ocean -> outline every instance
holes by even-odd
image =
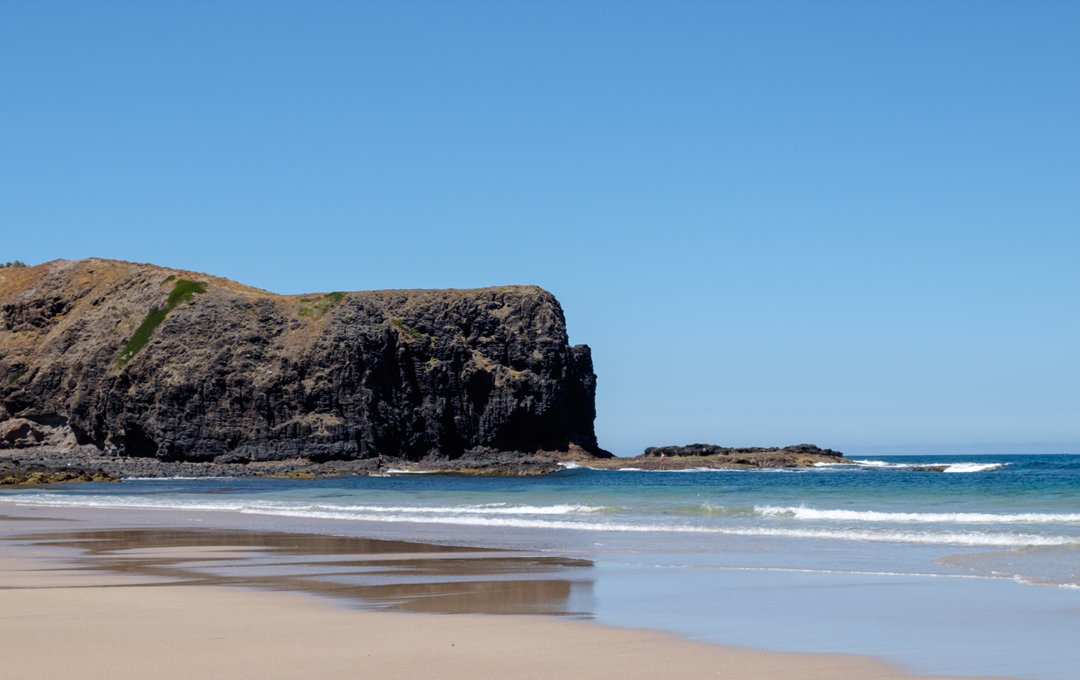
[[[79,484],[0,491],[0,504],[123,513],[134,519],[164,514],[195,524],[343,535],[531,551],[586,560],[591,567],[568,577],[573,584],[555,611],[607,624],[673,631],[694,639],[773,650],[860,653],[882,657],[915,672],[996,675],[1054,680],[1076,680],[1080,669],[1080,455],[995,455],[991,456],[899,456],[797,469],[652,471],[605,471],[576,467],[540,477],[466,477],[420,474],[304,480],[266,478],[132,479],[116,484]],[[926,465],[946,466],[942,472],[919,469]]]

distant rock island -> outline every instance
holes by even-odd
[[[699,468],[740,468],[811,467],[818,463],[850,462],[840,452],[829,449],[823,449],[811,444],[802,444],[783,447],[756,447],[734,448],[705,444],[694,444],[685,446],[648,447],[642,455],[628,459],[600,461],[593,467],[607,468],[616,467],[639,467],[643,469],[668,469],[673,470]]]
[[[39,471],[81,465],[96,475],[261,474],[298,476],[382,472],[393,468],[505,474],[547,473],[569,462],[620,468],[638,462],[713,459],[735,466],[804,464],[812,457],[835,459],[840,454],[829,450],[652,448],[636,459],[614,459],[598,445],[594,430],[596,379],[588,346],[569,344],[563,312],[554,295],[536,286],[509,286],[467,290],[398,290],[279,295],[201,273],[94,258],[0,269],[0,455]]]

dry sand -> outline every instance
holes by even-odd
[[[624,680],[661,678],[755,680],[870,680],[912,677],[876,660],[850,656],[771,653],[686,641],[665,633],[611,628],[555,617],[371,612],[350,610],[325,597],[214,585],[174,585],[147,573],[73,569],[70,562],[58,561],[54,546],[0,540],[0,639],[3,650],[2,677],[8,680],[173,680],[308,678],[349,678],[470,680],[576,678]],[[32,530],[31,523],[0,519],[0,533],[11,539]],[[169,552],[172,559],[196,561],[207,558],[208,549],[195,546]]]

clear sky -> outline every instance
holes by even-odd
[[[294,2],[22,2],[0,1],[0,260],[108,257],[208,272],[281,293],[398,288],[536,284],[553,291],[564,305],[572,342],[592,345],[599,380],[597,430],[602,445],[622,454],[661,444],[779,445],[808,441],[832,447],[1061,443],[1080,441],[1080,3],[1059,2]]]

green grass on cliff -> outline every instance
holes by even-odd
[[[392,325],[401,330],[406,332],[414,339],[422,339],[425,335],[415,328],[408,326],[401,318],[391,318],[390,321]]]
[[[199,282],[183,279],[178,279],[175,284],[167,299],[164,309],[153,307],[133,334],[115,361],[116,365],[122,368],[147,344],[157,326],[164,321],[168,314],[183,302],[193,299],[194,295],[207,292],[205,282]]]
[[[118,366],[122,367],[140,350],[147,344],[154,330],[167,316],[167,310],[153,307],[132,335],[116,362]]]
[[[320,317],[324,315],[334,306],[342,302],[346,297],[345,293],[339,292],[332,292],[322,296],[315,300],[308,298],[301,298],[301,304],[298,314],[305,317],[312,316]]]
[[[169,312],[181,303],[192,299],[195,294],[201,294],[206,292],[206,284],[203,282],[199,282],[183,279],[178,279],[167,300],[166,308]]]

